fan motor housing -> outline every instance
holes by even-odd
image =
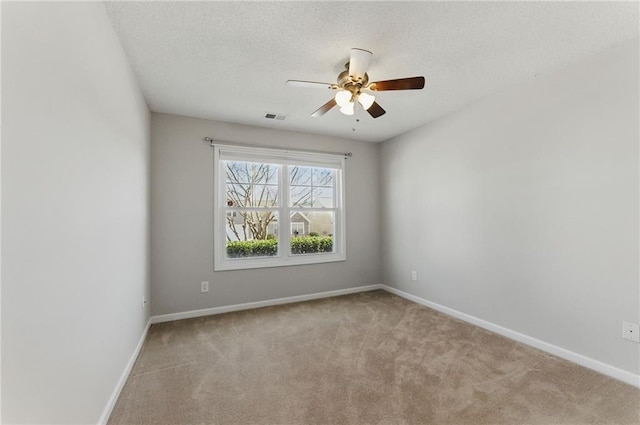
[[[365,73],[362,78],[355,79],[349,75],[348,64],[346,65],[347,69],[343,71],[338,75],[337,82],[338,86],[346,90],[353,92],[359,92],[361,88],[365,86],[368,82],[368,74]]]

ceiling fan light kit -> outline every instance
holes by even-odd
[[[353,97],[351,93],[347,91],[338,91],[338,93],[336,93],[335,98],[337,105],[342,107],[346,105],[348,103],[353,102]]]
[[[335,100],[338,106],[340,106],[340,110],[343,114],[348,115],[354,115],[355,104],[356,100],[360,103],[365,110],[368,110],[372,105],[375,100],[374,96],[364,92],[362,92],[355,94],[346,90],[342,90],[335,94]]]
[[[354,102],[348,102],[348,103],[344,105],[340,108],[340,112],[341,112],[346,115],[353,115],[355,111],[355,106]]]
[[[363,106],[364,109],[367,110],[372,106],[375,100],[375,96],[369,94],[364,92],[361,92],[358,98],[359,103]]]
[[[397,90],[411,90],[424,88],[425,80],[422,76],[374,82],[370,83],[367,71],[372,55],[370,51],[357,48],[352,48],[349,62],[345,65],[346,69],[338,75],[337,84],[333,84],[296,80],[288,80],[287,85],[294,87],[323,88],[338,91],[333,98],[311,114],[314,117],[320,117],[337,105],[340,107],[340,112],[346,115],[354,115],[356,101],[375,119],[387,112],[375,101],[375,96],[362,90],[374,91]]]

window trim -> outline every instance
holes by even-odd
[[[337,262],[346,260],[345,164],[347,159],[341,155],[299,151],[292,151],[270,148],[260,148],[219,144],[213,146],[214,175],[213,180],[213,212],[214,271],[239,270]],[[226,169],[220,165],[226,160],[249,161],[258,161],[282,165],[279,177],[279,187],[282,192],[279,207],[267,208],[278,212],[278,241],[288,241],[291,236],[290,212],[301,209],[289,207],[289,184],[287,166],[292,165],[332,168],[336,169],[335,200],[336,206],[330,210],[335,211],[334,220],[334,253],[299,254],[291,255],[289,243],[279,243],[278,256],[253,258],[226,258],[226,194],[224,186],[226,179]],[[319,209],[309,208],[310,212]]]

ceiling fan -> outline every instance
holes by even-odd
[[[375,101],[375,97],[366,91],[371,92],[393,90],[411,90],[424,88],[425,80],[424,76],[369,82],[367,71],[373,52],[357,48],[352,48],[349,62],[345,65],[346,69],[337,76],[337,84],[295,80],[287,80],[286,85],[294,87],[321,88],[338,91],[334,97],[318,109],[312,113],[312,117],[320,117],[337,105],[340,106],[340,111],[346,115],[353,115],[357,102],[375,119],[387,112]]]

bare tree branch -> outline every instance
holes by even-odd
[[[238,211],[242,208],[277,207],[279,191],[275,184],[279,167],[268,163],[257,163],[237,161],[227,161],[226,166],[226,180],[227,200],[232,202],[238,213],[236,217],[227,217],[227,223],[230,230],[238,240],[261,239],[267,239],[269,225],[277,220],[277,215],[272,211]],[[333,187],[333,170],[314,167],[289,166],[289,186],[296,193],[291,198],[291,207],[308,207],[315,206],[315,198],[323,189],[319,187]],[[237,229],[240,224],[242,232]]]

